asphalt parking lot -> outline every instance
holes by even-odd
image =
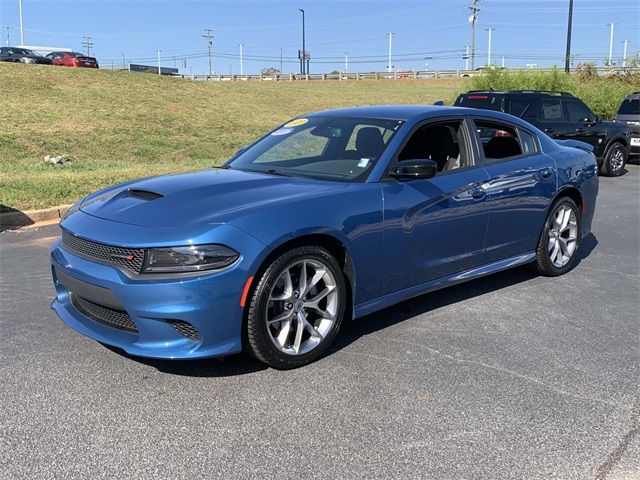
[[[523,267],[424,296],[346,325],[329,356],[307,367],[289,372],[275,371],[241,355],[219,360],[187,362],[154,361],[131,358],[71,331],[48,309],[54,294],[47,251],[58,232],[57,226],[0,234],[0,478],[163,478],[276,478],[585,479],[640,479],[640,166],[631,164],[623,178],[602,178],[592,235],[583,241],[580,264],[563,278],[542,278]]]

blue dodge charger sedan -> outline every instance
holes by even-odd
[[[520,118],[493,111],[437,106],[373,106],[328,111],[302,116],[282,125],[239,152],[221,167],[190,173],[152,177],[110,187],[86,197],[73,206],[61,222],[62,235],[51,250],[52,273],[57,295],[51,307],[71,329],[137,356],[180,359],[220,356],[246,351],[275,368],[295,368],[317,359],[333,341],[344,319],[357,318],[421,294],[529,262],[543,275],[561,275],[576,265],[581,239],[590,232],[598,188],[597,163],[589,145],[574,141],[555,141]]]

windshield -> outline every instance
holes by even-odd
[[[404,122],[398,120],[317,116],[306,118],[299,118],[289,122],[267,135],[226,164],[227,168],[291,176],[305,177],[341,181],[351,181],[364,179],[380,158],[390,141]]]
[[[634,99],[625,99],[622,103],[619,109],[618,114],[623,115],[640,115],[640,98],[636,98]]]

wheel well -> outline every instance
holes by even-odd
[[[580,192],[577,188],[573,187],[568,187],[559,192],[554,199],[552,204],[556,202],[559,198],[564,197],[568,197],[572,199],[576,203],[582,214],[583,208],[583,198]]]
[[[339,264],[345,276],[345,282],[348,290],[347,295],[347,304],[345,308],[345,316],[351,317],[353,294],[355,286],[355,278],[352,260],[348,250],[342,242],[333,236],[325,234],[308,234],[289,240],[275,248],[263,261],[255,274],[249,293],[250,298],[262,274],[276,258],[286,251],[296,247],[310,245],[322,247],[329,251]]]
[[[618,137],[611,140],[607,146],[604,154],[605,158],[606,156],[613,146],[617,143],[618,143],[624,147],[626,147],[627,143],[624,138],[622,138]]]

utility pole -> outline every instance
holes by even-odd
[[[344,53],[345,57],[345,73],[348,73],[348,61],[349,51],[345,51]]]
[[[571,45],[572,29],[573,2],[573,0],[569,0],[568,24],[567,29],[566,51],[565,56],[565,73],[569,74],[570,70]]]
[[[126,54],[122,53],[123,67],[125,70],[126,68],[126,62],[125,55]]]
[[[471,26],[472,32],[471,62],[471,70],[475,69],[475,29],[478,18],[478,13],[480,10],[477,6],[480,0],[473,0],[472,6],[467,7],[471,10],[471,14],[469,17],[469,22]]]
[[[157,51],[158,65],[158,75],[161,75],[161,51],[159,48]]]
[[[24,46],[24,37],[23,16],[23,5],[22,0],[19,0],[19,13],[20,31],[21,45]]]
[[[612,64],[613,45],[614,31],[615,24],[616,23],[612,22],[609,24],[611,28],[610,33],[610,37],[609,54],[608,61],[610,67]]]
[[[489,28],[485,30],[488,31],[488,52],[487,67],[491,67],[491,58],[492,38],[492,31],[496,29],[492,27]]]
[[[82,39],[83,39],[81,43],[86,48],[87,56],[90,56],[91,52],[91,49],[93,45],[92,37],[90,36],[83,36]]]
[[[239,45],[240,53],[240,74],[242,77],[243,73],[243,50],[244,44],[240,43]]]
[[[304,9],[299,9],[299,10],[302,14],[302,45],[301,68],[301,74],[303,75],[308,74],[308,70],[305,66],[306,56],[305,33],[305,13]]]
[[[504,70],[505,67],[505,56],[502,56],[502,63],[501,65]]]
[[[622,67],[626,67],[627,52],[629,40],[624,40],[623,42],[624,46],[622,63]]]
[[[388,46],[388,60],[387,71],[390,72],[392,71],[392,40],[393,32],[388,32],[389,39]]]
[[[469,70],[469,45],[467,45],[466,48],[466,52],[464,57],[465,61],[465,70]]]
[[[212,53],[211,55],[212,49],[213,29],[209,27],[203,30],[205,32],[202,36],[202,37],[207,39],[208,51],[209,74],[209,78],[210,77],[212,76]]]
[[[8,26],[3,26],[2,28],[6,29],[6,46],[10,46],[10,27]]]
[[[283,49],[284,48],[280,47],[280,73],[283,73]]]

